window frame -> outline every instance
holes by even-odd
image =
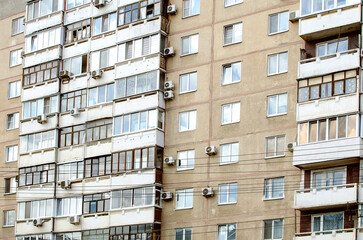
[[[198,33],[190,35],[181,37],[180,50],[181,48],[180,55],[181,57],[196,54],[199,52],[199,33]],[[184,52],[183,45],[183,41],[187,39],[188,41],[188,52],[186,53],[182,53]],[[192,38],[193,40],[193,36],[194,37],[197,36],[196,39],[196,46],[194,46],[194,47],[196,51],[193,51],[193,47],[191,43],[193,43]]]
[[[3,227],[14,227],[15,225],[16,218],[15,214],[15,210],[4,210],[3,213]],[[10,215],[11,212],[13,216],[12,217],[13,223],[9,223],[9,219],[11,219],[9,215]]]
[[[60,62],[57,60],[53,61],[52,61],[29,67],[23,69],[23,78],[22,83],[24,88],[39,84],[54,80],[59,77],[59,74]],[[46,80],[45,77],[50,77]]]
[[[194,169],[195,161],[195,150],[193,149],[189,149],[191,150],[186,150],[178,151],[177,154],[178,158],[177,159],[177,171],[181,171],[190,170]],[[186,154],[187,156],[187,158],[180,158],[181,153],[182,154]],[[186,162],[188,164],[184,165],[182,164],[182,162]],[[192,161],[192,164],[189,165],[189,162]],[[189,155],[190,154],[194,157],[190,157]],[[186,167],[181,167],[184,166]]]
[[[267,107],[266,116],[268,117],[272,117],[284,115],[287,115],[288,109],[288,93],[280,93],[282,94],[278,94],[267,96]],[[270,102],[269,100],[272,98],[276,98],[275,103],[276,103],[275,110],[276,113],[274,114],[269,114],[269,110]],[[280,106],[280,97],[284,97],[282,96],[286,96],[286,112],[279,112],[279,108],[284,106]]]
[[[237,123],[240,123],[241,115],[241,106],[240,102],[233,102],[231,103],[222,104],[221,107],[221,126]],[[230,116],[229,116],[231,121],[224,121],[225,115],[226,113],[227,115],[225,108],[229,106],[230,108]],[[237,119],[238,117],[238,121]]]
[[[239,162],[239,142],[231,142],[233,143],[229,143],[221,144],[220,147],[220,152],[219,165],[227,165],[237,163]],[[223,153],[223,149],[226,147],[230,148],[229,149],[229,153],[228,155],[224,155]],[[233,152],[233,148],[236,147],[237,145],[237,156],[236,154],[232,154]],[[230,159],[227,161],[221,160],[224,159],[226,158]],[[235,158],[237,158],[237,160],[235,161],[232,160]]]
[[[311,189],[326,188],[330,187],[339,186],[339,184],[337,185],[334,184],[334,172],[342,171],[344,175],[343,180],[342,178],[343,185],[347,184],[347,178],[348,180],[347,171],[347,167],[334,167],[332,168],[320,169],[312,170],[310,176],[310,183],[311,183],[310,187]],[[315,175],[317,173],[323,173],[324,177],[322,183],[325,183],[324,186],[317,187],[316,184],[314,177],[314,173]],[[331,183],[333,184],[330,185],[326,185],[326,180],[325,182],[327,176],[325,175],[332,173],[333,173],[332,176],[329,176],[327,177],[329,178]],[[331,177],[333,178],[330,179],[330,177]]]
[[[17,81],[9,82],[8,87],[8,99],[12,99],[18,97],[22,96],[21,95],[21,80],[19,80]],[[13,87],[15,92],[14,94],[13,97],[11,91]]]
[[[192,240],[192,234],[193,236],[192,229],[191,227],[188,228],[176,228],[175,231],[175,240],[178,240],[177,232],[180,231],[181,231],[182,235],[181,237],[183,238],[180,240],[184,240],[188,239]],[[187,236],[187,234],[189,235],[190,233],[190,236]],[[188,230],[188,234],[187,232]]]
[[[101,141],[103,140],[112,138],[113,134],[112,133],[113,126],[113,122],[111,118],[106,118],[102,120],[98,120],[86,123],[86,144],[93,142]],[[106,127],[105,138],[102,138],[102,128],[105,127]],[[98,139],[95,139],[95,131],[98,131]],[[99,128],[98,129],[98,130],[95,129]],[[88,134],[92,133],[91,134],[91,135]]]
[[[237,234],[237,223],[227,223],[229,224],[224,224],[218,225],[218,240],[232,240],[230,239],[227,237],[231,236],[235,235],[234,236],[234,239],[233,240],[234,240],[238,239],[236,238]],[[234,233],[235,234],[231,235],[229,232],[229,229],[230,225],[234,225]],[[226,230],[225,234],[226,238],[222,239],[221,233],[223,233],[223,230],[220,229],[223,228],[224,226]]]
[[[86,215],[95,214],[106,212],[110,211],[111,207],[111,196],[110,192],[105,192],[101,193],[89,194],[83,195],[82,208],[83,209],[82,213]],[[95,204],[96,211],[95,212],[91,211],[92,206],[95,202],[96,206]],[[102,203],[102,209],[98,209],[101,208],[99,205],[99,202],[103,202]],[[88,211],[87,213],[85,208],[88,203]],[[93,199],[85,199],[88,198],[90,197]],[[107,206],[107,201],[108,203],[108,209]],[[100,198],[97,197],[100,195]]]
[[[179,132],[184,132],[193,131],[197,129],[197,110],[191,110],[189,111],[179,112]],[[181,127],[181,116],[184,114],[188,115],[187,116],[187,126],[185,130],[182,130]],[[194,114],[195,118],[196,119],[191,119],[191,113]],[[194,121],[195,123],[194,125],[193,123],[191,127],[191,121]]]
[[[265,159],[281,157],[285,157],[286,155],[285,144],[286,146],[286,135],[284,134],[281,135],[271,136],[265,138]],[[273,156],[268,156],[268,139],[272,139],[270,138],[274,138],[274,149]],[[277,155],[278,151],[277,147],[278,147],[277,143],[277,139],[279,138],[282,137],[284,138],[283,149],[283,154]]]
[[[268,34],[269,36],[278,34],[288,32],[289,30],[289,11],[281,11],[283,12],[274,13],[269,15],[269,25]],[[287,29],[283,30],[280,30],[280,15],[286,13],[287,15]],[[271,32],[271,17],[277,15],[277,31],[275,32]]]
[[[200,0],[187,0],[183,0],[182,7],[183,11],[182,18],[183,19],[195,16],[200,15],[200,4]],[[192,7],[191,7],[195,1],[196,2],[199,4],[199,9],[198,9],[199,11],[194,13],[193,14]],[[186,8],[185,4],[186,1],[190,2],[189,3],[189,4],[188,8],[187,8]],[[186,9],[189,9],[188,10],[188,11],[186,14]]]
[[[242,61],[237,61],[239,62],[235,62],[222,65],[222,86],[230,85],[233,84],[241,82],[242,74]],[[239,75],[240,73],[239,80],[237,81],[233,81],[234,77],[233,70],[233,66],[237,65],[235,64],[239,64]],[[227,75],[226,70],[226,69],[231,68],[231,78],[232,78],[230,82],[228,81],[227,83],[225,80]]]
[[[285,198],[285,179],[283,176],[281,177],[265,178],[264,181],[264,191],[263,200],[274,200],[281,199]],[[282,179],[282,189],[277,189],[280,190],[276,193],[279,195],[282,194],[282,196],[274,197],[273,198],[274,192],[274,180],[279,180],[277,179]]]
[[[87,74],[88,70],[89,61],[88,57],[89,58],[88,54],[82,54],[84,55],[79,55],[65,59],[63,59],[63,70],[68,70],[70,74],[70,76],[75,77],[82,75]],[[74,73],[72,71],[72,66],[75,64],[71,63],[77,59],[78,58],[80,58],[80,63],[81,63],[78,70],[80,70],[80,72]],[[66,68],[69,66],[66,65],[69,65],[70,69]],[[86,62],[84,63],[83,61],[85,60]],[[70,62],[69,63],[69,64],[66,63]]]
[[[228,7],[243,3],[243,0],[233,0],[234,2],[235,3],[227,4],[225,3],[229,0],[225,0],[224,2],[224,6],[225,8]]]
[[[19,153],[19,148],[17,144],[16,145],[12,145],[8,146],[5,147],[5,163],[15,162],[18,161]],[[9,152],[11,148],[14,156],[12,156],[17,158],[15,160],[11,160],[10,162],[9,157]],[[15,155],[15,150],[16,150],[16,154]],[[16,146],[16,149],[15,148]]]
[[[17,190],[17,188],[16,177],[10,177],[8,178],[4,178],[4,195],[16,194]]]
[[[56,211],[55,215],[61,217],[67,216],[82,215],[83,209],[83,201],[82,203],[83,197],[81,196],[73,196],[71,197],[57,198],[56,201]],[[74,206],[74,208],[75,212],[72,212],[72,207]],[[72,202],[75,203],[75,207],[73,204],[72,206]],[[67,211],[66,208],[63,206],[67,206]],[[67,204],[64,203],[67,201]]]
[[[22,118],[23,120],[28,119],[33,119],[41,115],[50,115],[56,113],[58,113],[58,103],[59,99],[57,95],[53,96],[45,97],[46,98],[35,99],[28,101],[23,102],[22,107],[23,107],[22,111],[23,115]],[[49,102],[49,105],[45,104]],[[35,113],[35,115],[32,114]]]
[[[45,164],[28,167],[25,167],[19,168],[19,177],[18,186],[21,187],[51,183],[56,182],[56,178],[55,174],[56,166],[54,163],[48,163],[50,164]],[[39,182],[36,182],[36,177],[38,178]],[[28,183],[29,180],[32,183]],[[50,178],[53,177],[53,179]],[[23,183],[24,180],[24,185]]]
[[[65,44],[70,44],[74,43],[91,38],[92,29],[91,26],[91,21],[90,19],[86,19],[75,23],[70,24],[66,26],[65,27]],[[79,25],[80,23],[80,26],[76,27],[75,26]]]
[[[310,1],[311,5],[310,9],[308,13],[303,14],[303,4],[301,0],[300,6],[301,12],[300,10],[301,16],[317,15],[316,14],[324,12],[331,10],[345,7],[347,4],[346,0],[345,2],[346,3],[339,6],[336,4],[338,3],[337,0],[334,0],[334,6],[331,8],[329,8],[325,9],[325,2],[323,2],[327,0],[325,0],[321,1],[321,10],[314,11],[314,4],[312,0]]]
[[[113,101],[115,98],[115,83],[108,83],[110,84],[102,85],[90,88],[87,89],[87,107],[93,107],[99,105],[107,104],[113,102]],[[106,101],[99,101],[99,97],[100,89],[104,87],[105,88],[104,93],[104,100]],[[91,91],[95,90],[93,89],[96,89],[96,93],[94,97],[92,96]],[[95,101],[95,103],[94,104],[90,104],[91,99],[93,99],[90,97],[93,97]],[[111,95],[109,95],[109,88],[113,88],[112,91]],[[113,98],[111,100],[107,98],[110,96]]]
[[[20,116],[19,112],[17,112],[13,113],[7,114],[7,118],[6,129],[7,131],[11,130],[18,129],[20,124]]]
[[[65,5],[65,9],[68,10],[80,7],[87,4],[91,3],[91,0],[81,0],[82,2],[81,4],[77,5],[76,6],[78,0],[67,0],[64,5]],[[74,6],[70,7],[68,7],[68,3],[69,1],[73,1]]]
[[[316,214],[312,214],[311,217],[311,231],[312,233],[316,233],[328,231],[331,231],[344,229],[344,219],[345,215],[344,211],[341,211],[337,212],[332,212]],[[342,216],[342,228],[331,230],[324,230],[324,217],[330,215],[339,215],[341,214]],[[314,218],[317,218],[315,217],[320,217],[320,221],[319,225],[320,227],[319,231],[314,231],[314,222],[315,224]]]
[[[224,48],[226,46],[237,44],[242,42],[243,40],[243,22],[232,23],[234,24],[225,25],[223,28],[223,44]],[[228,28],[229,28],[232,27],[232,37],[231,42],[226,43],[226,32]],[[239,40],[238,38],[236,41],[235,37],[236,38],[239,36],[237,32],[238,31],[238,28],[239,24],[241,29],[240,37],[241,39]],[[236,27],[237,29],[235,29]],[[235,42],[234,40],[235,38]]]
[[[234,183],[229,183],[219,184],[218,187],[218,191],[219,195],[218,200],[218,205],[223,205],[236,204],[238,201],[238,186],[237,182],[232,182]],[[223,194],[225,194],[226,201],[224,202],[221,201],[222,195]],[[232,186],[234,187],[235,185],[236,193],[232,192],[231,188]],[[222,191],[222,187],[227,187],[225,192]],[[230,199],[231,197],[235,197],[235,201],[231,201]]]
[[[282,218],[278,219],[274,219],[266,220],[263,221],[263,235],[265,235],[266,227],[266,222],[270,222],[271,220],[271,232],[272,238],[265,238],[265,236],[263,236],[263,239],[266,240],[281,240],[283,239],[284,231],[284,219]],[[276,221],[280,221],[281,220],[282,222],[282,228],[281,230],[282,234],[282,238],[275,238],[274,234],[275,230],[275,223]]]
[[[288,71],[289,64],[288,63],[288,51],[283,51],[285,52],[281,52],[267,55],[268,64],[267,65],[267,70],[268,76],[273,76],[275,75],[287,73]],[[279,71],[280,65],[280,56],[285,53],[287,54],[286,69],[286,70]],[[274,57],[275,56],[277,57],[276,67],[276,72],[270,73],[270,57]]]
[[[175,195],[176,195],[175,206],[175,210],[192,209],[194,204],[194,199],[193,201],[194,193],[194,189],[192,188],[186,188],[188,189],[184,189],[176,190]],[[180,197],[184,198],[183,199],[183,202],[181,202],[183,206],[179,206],[180,203],[178,202],[181,201],[177,199]],[[189,201],[191,204],[191,206],[186,206],[187,200],[189,197]]]
[[[117,28],[118,18],[117,11],[108,13],[105,14],[100,16],[94,17],[93,21],[93,25],[92,36],[97,36],[111,32],[116,30]],[[100,32],[96,33],[96,21],[99,19],[101,19],[101,26]],[[111,26],[111,18],[114,13],[115,26]],[[105,25],[104,22],[106,18],[107,20],[107,29],[104,29]]]
[[[62,148],[78,145],[82,145],[86,143],[86,125],[84,124],[80,124],[82,125],[73,125],[69,127],[61,128],[59,131],[59,147]],[[71,137],[71,144],[69,145],[67,145],[67,135],[70,135]],[[78,138],[78,143],[75,144],[74,142],[75,138],[78,134],[77,140]],[[74,129],[77,128],[81,128],[83,129],[76,130]],[[70,129],[70,131],[63,132],[66,130],[67,130]],[[64,135],[64,139],[63,137]],[[83,135],[83,139],[82,138]]]
[[[24,32],[24,28],[25,18],[24,16],[20,17],[19,17],[12,20],[12,32],[11,36],[15,36]],[[14,28],[16,25],[16,29]],[[15,32],[13,31],[18,30]]]
[[[61,104],[61,112],[68,112],[76,108],[81,109],[85,109],[87,106],[87,89],[82,89],[80,90],[74,91],[61,94],[60,100]],[[70,106],[69,102],[73,102],[72,106],[71,107],[73,108],[69,108]],[[77,99],[79,99],[79,103],[81,103],[78,105]]]
[[[315,56],[319,58],[323,58],[343,52],[348,51],[349,49],[349,41],[348,37],[342,37],[344,38],[340,38],[327,41],[316,43],[315,48]],[[332,43],[337,43],[337,45],[338,47],[341,42],[342,42],[346,41],[347,47],[347,49],[345,50],[339,51],[339,49],[335,49],[338,50],[334,53],[328,53],[328,45]],[[324,55],[319,56],[319,48],[320,46],[324,46]]]
[[[18,49],[15,49],[10,51],[9,56],[10,57],[9,62],[9,67],[12,68],[10,67],[15,67],[21,65],[23,61],[22,60],[21,54],[23,50],[22,48]],[[14,57],[16,62],[13,63],[12,60]],[[13,56],[14,53],[17,56]]]
[[[57,12],[60,6],[58,0],[50,0],[51,4],[50,8],[50,12],[43,15],[42,16],[42,11],[41,9],[42,5],[41,3],[46,0],[39,0],[27,4],[26,8],[27,11],[26,22],[33,21],[31,20],[37,19],[42,17],[47,16],[53,13],[53,12]],[[38,8],[38,12],[35,17],[34,14],[34,5],[38,3],[37,10]],[[32,10],[30,11],[28,7],[32,6]],[[30,17],[29,13],[31,12],[32,15]],[[57,7],[57,9],[54,8]]]
[[[195,72],[191,72],[182,74],[179,75],[179,95],[189,93],[197,91],[197,80],[198,76],[197,75],[197,71],[193,71]],[[183,77],[186,77],[186,91],[182,91],[182,83]],[[191,83],[195,78],[195,89],[190,89]]]

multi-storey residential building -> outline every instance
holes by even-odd
[[[160,239],[162,171],[164,139],[164,114],[165,104],[163,94],[165,71],[165,59],[163,55],[168,27],[166,1],[159,0],[127,1],[108,0],[104,1],[76,0],[36,0],[27,2],[27,12],[25,22],[25,50],[24,54],[22,95],[23,113],[21,118],[18,196],[18,210],[16,232],[17,240],[37,239]]]
[[[1,88],[0,99],[1,103],[0,108],[0,167],[1,175],[0,182],[1,186],[0,209],[0,222],[1,226],[0,231],[0,239],[15,239],[16,203],[16,182],[18,158],[19,132],[19,117],[21,114],[21,102],[20,97],[21,93],[22,63],[21,52],[24,47],[23,22],[25,11],[24,1],[17,0],[15,1],[3,1],[0,11],[0,27],[2,35],[0,39],[0,63],[0,90]]]

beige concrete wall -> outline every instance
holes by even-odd
[[[17,175],[17,162],[6,163],[6,146],[19,145],[19,129],[6,130],[7,114],[19,112],[21,119],[21,101],[20,96],[18,97],[9,99],[8,96],[9,82],[18,81],[22,79],[22,65],[10,67],[10,51],[17,49],[24,48],[24,37],[23,33],[12,36],[12,20],[20,17],[25,16],[25,5],[24,1],[9,1],[3,4],[0,16],[0,27],[1,31],[0,44],[0,103],[0,172],[1,170],[0,179],[0,239],[15,239],[15,227],[4,227],[4,211],[9,210],[16,210],[16,194],[5,194],[5,183],[4,178],[9,178]],[[7,9],[8,4],[10,4],[9,9]],[[16,7],[12,8],[15,3]]]
[[[218,234],[218,225],[228,223],[237,223],[237,239],[263,239],[263,220],[284,218],[284,239],[292,239],[295,230],[293,205],[294,197],[294,189],[299,189],[300,171],[292,166],[292,153],[286,149],[286,157],[265,159],[265,138],[271,136],[286,135],[286,143],[296,141],[297,130],[296,119],[296,88],[297,66],[299,59],[299,49],[304,45],[298,34],[298,24],[289,22],[288,32],[268,36],[268,23],[269,15],[274,13],[297,10],[299,6],[299,1],[260,0],[252,1],[246,0],[242,3],[225,8],[224,1],[201,0],[201,10],[199,15],[182,19],[182,0],[172,0],[170,4],[177,4],[178,14],[169,18],[171,25],[167,43],[176,49],[176,55],[167,61],[167,78],[175,83],[174,100],[166,102],[166,140],[165,155],[177,158],[177,151],[195,149],[195,166],[193,170],[176,171],[177,167],[164,166],[164,191],[174,192],[179,189],[194,188],[193,208],[186,210],[175,210],[176,202],[175,198],[169,202],[163,202],[163,239],[175,239],[175,228],[192,227],[193,239],[216,239]],[[239,163],[219,166],[219,154],[209,157],[204,152],[204,148],[209,145],[215,145],[219,151],[220,144],[239,142]],[[264,178],[284,177],[285,186],[283,199],[266,201],[262,200],[264,192]],[[267,96],[288,92],[288,109],[286,115],[267,117]],[[267,56],[271,54],[288,51],[288,72],[272,76],[267,76]],[[238,186],[238,199],[236,204],[218,206],[218,184],[235,182]],[[222,65],[242,61],[241,82],[222,87]],[[221,126],[221,105],[240,101],[241,110],[239,123]],[[228,46],[223,46],[223,26],[239,22],[243,22],[243,31],[242,42]],[[178,113],[197,109],[197,130],[179,133],[178,128]],[[198,74],[197,91],[179,95],[179,75],[194,71]],[[197,54],[180,57],[181,37],[190,35],[199,33],[199,49]],[[213,187],[216,196],[207,199],[201,195],[201,189],[207,186]]]

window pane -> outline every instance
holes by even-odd
[[[309,140],[310,144],[312,142],[316,142],[317,130],[317,123],[315,120],[314,122],[310,122],[309,125]]]
[[[349,116],[348,117],[348,136],[346,137],[355,137],[356,135],[356,115],[351,115]]]
[[[342,116],[344,117],[339,117],[338,120],[338,138],[342,138],[346,137],[346,116]]]
[[[277,73],[277,55],[272,55],[268,56],[268,74],[272,74]]]
[[[279,70],[277,71],[282,72],[283,72],[287,71],[288,61],[288,54],[287,52],[285,53],[280,53],[279,56],[279,60],[278,58],[279,64]]]
[[[288,15],[289,13],[288,12],[284,12],[279,14],[279,31],[284,31],[288,30],[288,23],[289,25]]]
[[[332,118],[330,119],[329,120],[329,139],[336,139],[336,118]]]
[[[282,239],[283,227],[283,220],[279,219],[280,220],[274,220],[274,230],[273,235],[274,239]]]
[[[268,116],[277,114],[277,108],[276,110],[277,101],[277,96],[272,96],[268,97]]]
[[[326,120],[320,120],[319,123],[319,134],[318,138],[320,138],[317,140],[321,141],[326,140]]]
[[[278,32],[278,14],[273,14],[275,15],[270,15],[269,20],[270,20],[269,23],[269,29],[270,29],[269,33],[274,33]]]
[[[268,221],[264,221],[264,239],[272,239],[272,221],[270,220]]]

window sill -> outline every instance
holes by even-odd
[[[38,22],[39,20],[52,17],[52,15],[55,15],[59,13],[63,12],[63,10],[59,10],[59,11],[52,12],[46,15],[40,16],[36,18],[34,18],[30,20],[25,19],[24,22],[28,24],[32,22]]]
[[[280,200],[284,199],[284,196],[280,197],[272,198],[267,198],[263,197],[262,200],[265,201],[267,201]]]
[[[148,208],[161,207],[157,205],[146,205],[144,206],[136,206],[130,207],[120,208],[114,209],[110,209],[109,212],[114,212],[121,211],[125,212],[131,210],[135,210],[140,211],[138,210]]]
[[[122,137],[134,134],[141,134],[149,131],[160,130],[158,131],[162,131],[164,130],[156,127],[154,128],[148,129],[136,131],[135,132],[131,132],[119,134],[115,134],[111,136],[113,137]]]
[[[14,225],[4,225],[1,227],[6,228],[11,228],[16,226]]]
[[[238,203],[236,202],[230,202],[226,203],[218,203],[218,206],[222,206],[231,205],[235,205]]]
[[[190,129],[186,130],[179,130],[179,133],[188,132],[194,131],[197,129]]]
[[[12,131],[20,128],[18,127],[16,128],[6,129],[6,131]]]
[[[67,9],[66,10],[65,12],[66,14],[74,11],[78,11],[78,10],[89,6],[93,4],[91,3],[92,2],[88,3],[77,6]]]
[[[184,91],[186,92],[180,92],[179,95],[182,95],[195,92],[198,90],[194,89],[196,90]]]
[[[177,169],[177,172],[181,172],[190,170],[194,170],[194,166],[193,168],[185,168]]]
[[[188,208],[175,208],[175,211],[186,210],[192,210],[193,208],[194,207],[190,207]]]
[[[231,122],[225,123],[221,123],[221,126],[223,126],[227,125],[240,123],[240,121],[236,121],[238,122]]]
[[[239,83],[242,81],[240,80],[238,81],[228,83],[224,83],[222,82],[221,86],[226,86],[234,84]]]
[[[15,192],[11,193],[6,193],[2,194],[5,196],[13,195],[17,193]]]
[[[267,115],[266,117],[268,118],[279,117],[280,116],[287,115],[287,111],[286,113],[283,113],[271,115]]]
[[[199,53],[197,52],[193,53],[191,53],[180,55],[180,57],[184,57],[192,55],[195,55]]]
[[[270,156],[269,157],[265,156],[265,159],[270,159],[279,158],[287,156],[284,154],[284,155]]]
[[[244,3],[242,2],[244,1],[241,2],[228,5],[225,5],[225,8],[231,7],[237,5]]]
[[[268,77],[278,75],[287,73],[288,72],[286,69],[286,71],[275,73],[269,74],[267,75]]]
[[[8,66],[11,68],[16,67],[22,65],[22,63],[17,64]]]
[[[238,163],[238,161],[234,161],[236,162],[229,162],[221,163],[220,161],[219,166],[222,166],[234,164]]]
[[[200,13],[198,13],[196,14],[187,16],[183,16],[182,19],[186,19],[200,15]]]
[[[113,29],[108,31],[100,33],[99,33],[95,35],[92,35],[91,40],[95,40],[103,37],[107,37],[108,36],[116,33],[116,29]]]
[[[242,43],[242,41],[237,41],[239,42],[235,42],[224,44],[223,43],[223,47],[226,47],[237,44]]]
[[[15,99],[20,97],[20,94],[19,96],[9,97],[8,96],[8,100],[10,100]]]
[[[14,160],[12,161],[5,161],[5,164],[9,163],[10,165],[10,163],[14,163],[18,161],[19,160]]]
[[[271,36],[276,35],[281,33],[285,33],[289,31],[289,29],[282,31],[273,33],[269,33],[268,36]]]
[[[22,32],[20,32],[12,34],[11,37],[15,37],[16,36],[24,33],[24,31]]]

